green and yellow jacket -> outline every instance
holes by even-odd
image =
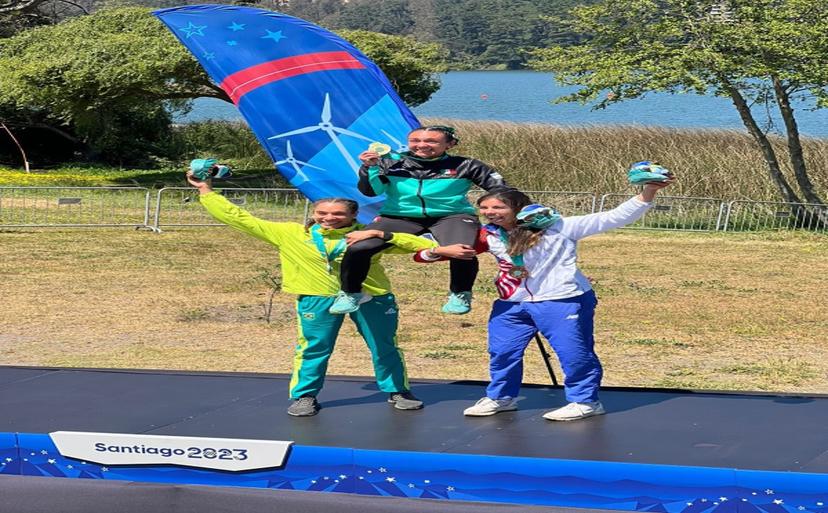
[[[232,203],[219,193],[213,192],[199,196],[201,203],[211,215],[219,221],[279,248],[279,255],[282,273],[282,291],[300,295],[335,296],[340,289],[339,274],[342,253],[333,261],[329,272],[327,263],[314,242],[310,231],[302,224],[291,222],[274,222],[260,219]],[[393,246],[382,253],[411,253],[438,246],[434,241],[410,234],[394,233],[389,241]],[[363,283],[363,291],[372,295],[382,295],[390,292],[390,283],[379,261],[381,254],[374,255],[367,279]],[[346,228],[321,230],[327,251],[332,252],[338,242],[349,232],[361,229],[363,225],[355,224]]]

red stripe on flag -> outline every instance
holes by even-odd
[[[323,52],[299,55],[275,60],[252,66],[230,75],[224,79],[220,85],[235,103],[245,94],[257,88],[272,82],[295,76],[313,72],[343,69],[361,69],[366,67],[349,53],[342,51]]]

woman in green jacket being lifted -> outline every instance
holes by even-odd
[[[377,196],[385,193],[386,198],[379,215],[367,228],[385,231],[418,234],[430,232],[441,245],[464,244],[466,253],[450,259],[450,293],[442,311],[449,314],[466,314],[471,308],[471,293],[479,265],[473,249],[480,226],[475,209],[467,200],[467,194],[473,184],[487,191],[509,189],[500,174],[482,162],[471,158],[446,154],[458,141],[453,128],[445,126],[425,126],[411,131],[408,136],[409,151],[401,154],[391,153],[380,155],[372,149],[359,154],[362,165],[359,170],[358,189],[367,196]],[[373,238],[349,246],[342,263],[342,290],[331,309],[331,313],[344,313],[356,311],[360,304],[360,285],[365,278],[373,255],[388,247],[385,241]]]
[[[358,207],[356,202],[340,198],[322,199],[313,204],[312,222],[307,226],[292,222],[273,222],[259,219],[212,190],[210,180],[199,181],[188,172],[187,181],[198,189],[200,202],[213,217],[230,226],[279,248],[284,292],[296,294],[298,338],[289,388],[290,397],[293,401],[286,413],[295,416],[314,416],[320,407],[316,397],[322,388],[327,367],[344,316],[328,313],[340,288],[339,268],[346,245],[375,238],[391,245],[389,251],[413,252],[435,246],[435,242],[414,235],[367,230],[354,222]],[[349,315],[371,351],[375,377],[380,390],[389,394],[388,400],[396,409],[409,410],[422,408],[423,403],[411,394],[402,352],[397,345],[398,308],[387,277],[377,255],[371,259],[370,269],[361,287],[365,302],[360,310]],[[457,256],[457,248],[437,248],[433,250],[446,256]]]

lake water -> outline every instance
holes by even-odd
[[[574,103],[554,104],[550,101],[578,88],[559,86],[549,73],[526,71],[460,71],[441,74],[442,86],[427,103],[412,109],[418,117],[543,123],[559,125],[637,125],[682,128],[704,128],[745,130],[735,109],[729,99],[689,94],[652,93],[641,99],[625,101],[601,110],[592,110],[587,106]],[[797,121],[802,135],[814,137],[828,137],[828,110],[808,111],[813,102],[795,103]],[[183,122],[210,119],[242,119],[232,105],[213,99],[198,99],[192,113],[176,121]],[[768,127],[768,119],[763,106],[755,109],[756,118],[764,127]],[[784,128],[779,118],[772,120],[771,132],[783,133]]]

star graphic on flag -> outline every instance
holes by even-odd
[[[194,35],[204,36],[203,30],[207,28],[207,26],[198,26],[193,24],[191,21],[186,27],[180,27],[180,30],[186,34],[188,39]]]
[[[395,478],[393,477],[389,477],[385,479],[387,480],[386,481],[391,483],[395,482]]]
[[[447,489],[447,491],[455,491],[455,488],[452,486],[448,486]]]
[[[282,34],[282,31],[277,31],[273,32],[269,30],[266,30],[267,34],[266,36],[262,36],[263,39],[271,39],[278,43],[280,40],[285,38],[287,37]]]
[[[48,459],[47,462],[51,464],[55,464],[56,460],[54,459]]]
[[[213,60],[215,57],[215,53],[209,52],[205,52],[203,55],[204,59],[210,61],[208,60]]]
[[[230,40],[225,43],[229,46],[234,46],[238,45],[238,42],[234,40]]]
[[[775,499],[774,501],[773,499],[773,503],[779,505],[783,504],[783,500],[779,499]]]
[[[234,22],[229,26],[227,28],[235,32],[243,30],[246,24],[241,24]]]

